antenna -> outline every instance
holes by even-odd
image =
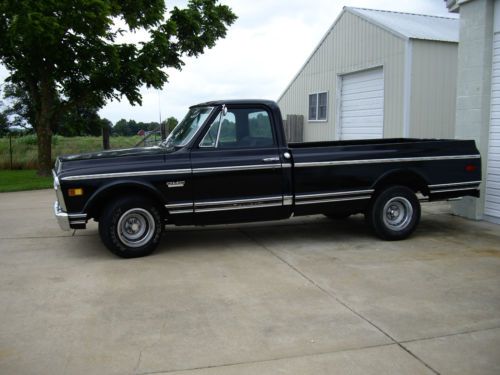
[[[166,137],[166,133],[164,128],[162,124],[161,105],[161,90],[159,89],[157,90],[158,96],[158,106],[159,118],[159,122],[160,138],[162,142]]]
[[[160,126],[162,121],[161,112],[161,91],[159,90],[157,90],[158,94],[158,106],[159,116],[159,120]]]

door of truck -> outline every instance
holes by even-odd
[[[191,162],[193,173],[195,223],[203,224],[280,219],[289,216],[289,207],[283,204],[284,175],[273,121],[269,111],[265,106],[254,105],[250,106],[236,105],[221,108],[216,116],[198,138],[191,151]]]

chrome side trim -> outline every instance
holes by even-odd
[[[185,207],[193,207],[194,203],[192,202],[188,203],[184,203],[166,204],[165,207],[168,208],[175,208],[180,207],[178,208]]]
[[[467,188],[463,188],[445,189],[439,189],[431,190],[430,193],[432,194],[448,192],[462,191],[479,190],[475,187],[469,187]]]
[[[326,193],[310,194],[302,194],[296,195],[296,199],[312,198],[317,197],[340,196],[353,195],[366,194],[370,194],[374,192],[374,189],[368,189],[366,190],[357,190],[353,191],[335,192]]]
[[[173,215],[176,214],[183,214],[192,213],[195,211],[192,209],[181,210],[183,209],[179,210],[173,210],[169,212],[169,213]]]
[[[292,168],[292,164],[284,163],[282,164],[282,168]]]
[[[104,179],[108,178],[129,177],[143,176],[164,175],[187,174],[193,171],[190,169],[174,169],[170,170],[144,171],[121,172],[84,175],[70,176],[62,177],[61,180],[68,181],[82,180],[91,179]]]
[[[393,158],[373,159],[351,160],[326,161],[320,162],[305,162],[295,163],[295,167],[313,167],[330,166],[341,165],[364,164],[389,163],[404,162],[429,161],[444,160],[467,159],[476,159],[481,157],[478,153],[474,155],[457,155],[441,156],[419,157]]]
[[[284,206],[288,206],[293,204],[293,196],[291,195],[285,195],[283,198],[283,204]]]
[[[459,182],[451,183],[437,184],[429,185],[428,184],[429,188],[443,187],[453,186],[466,185],[472,185],[479,184],[483,181],[469,181],[467,182]]]
[[[219,205],[236,204],[241,204],[257,202],[274,201],[282,201],[282,196],[271,196],[273,197],[252,198],[248,199],[232,200],[217,201],[201,202],[196,202],[195,204],[195,208],[198,207],[215,206]]]
[[[246,170],[259,170],[270,169],[281,168],[281,164],[273,163],[275,164],[267,164],[249,165],[231,166],[221,167],[193,168],[193,173],[219,172],[237,171]]]
[[[234,206],[206,208],[201,208],[195,209],[195,212],[198,213],[211,212],[222,211],[237,210],[246,209],[263,208],[272,207],[283,206],[282,202],[278,203],[255,204],[242,206]]]
[[[363,200],[367,200],[371,199],[371,195],[366,195],[366,196],[339,198],[325,199],[313,200],[309,200],[299,201],[294,204],[298,205],[317,204],[324,203],[328,203],[346,201]]]

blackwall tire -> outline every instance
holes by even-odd
[[[387,188],[377,195],[371,206],[367,213],[367,219],[377,236],[385,240],[402,240],[410,236],[416,228],[420,220],[421,212],[420,203],[414,192],[406,186],[393,186]]]
[[[104,210],[99,222],[99,233],[102,241],[107,248],[113,253],[123,258],[133,258],[146,256],[152,253],[160,242],[164,226],[162,216],[158,207],[153,203],[145,199],[133,197],[121,197],[109,204]]]

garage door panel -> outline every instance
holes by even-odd
[[[362,99],[369,99],[378,98],[383,99],[380,90],[367,90],[367,91],[348,93],[343,92],[343,99],[346,101],[352,100],[355,101]]]
[[[500,147],[500,138],[495,139],[491,137],[490,138],[490,146],[495,147]]]
[[[486,214],[491,216],[498,217],[498,213],[500,210],[500,204],[488,201],[486,201],[486,205],[485,212]]]
[[[340,112],[339,133],[340,139],[371,139],[383,137],[383,125],[384,89],[383,70],[381,68],[349,74],[342,77],[340,92]]]
[[[351,110],[355,110],[372,109],[377,110],[375,109],[380,109],[380,106],[384,104],[382,99],[361,99],[363,100],[354,101],[345,103],[344,107],[343,108],[348,111]]]
[[[493,199],[498,199],[499,204],[500,202],[500,190],[498,189],[486,189],[486,194],[488,195],[488,199],[491,199],[489,198],[493,197]]]
[[[500,183],[500,175],[488,173],[487,176],[487,187],[489,187],[490,183]]]
[[[489,204],[500,205],[500,196],[490,195],[488,195],[488,199],[486,200]]]
[[[358,84],[354,84],[344,83],[342,89],[344,93],[363,92],[361,91],[369,90],[380,89],[381,85],[383,85],[383,80],[381,79],[376,79],[378,80],[374,80],[363,82]]]
[[[500,147],[496,146],[491,146],[490,144],[489,150],[489,154],[500,154]]]
[[[492,192],[490,191],[495,191],[496,193],[496,194],[500,193],[500,181],[498,182],[490,181],[486,190]]]
[[[493,40],[492,80],[491,102],[490,123],[490,138],[488,150],[486,181],[485,208],[485,214],[498,218],[500,218],[500,33],[495,33]]]
[[[342,139],[345,140],[359,140],[360,138],[359,134],[344,134]],[[363,139],[377,139],[381,138],[380,134],[364,134],[362,138]]]
[[[372,116],[366,117],[365,115],[365,119],[364,122],[365,126],[379,126],[380,121],[382,120],[382,116]],[[348,124],[357,123],[358,121],[358,117],[352,116],[354,117],[344,119],[344,124]]]

